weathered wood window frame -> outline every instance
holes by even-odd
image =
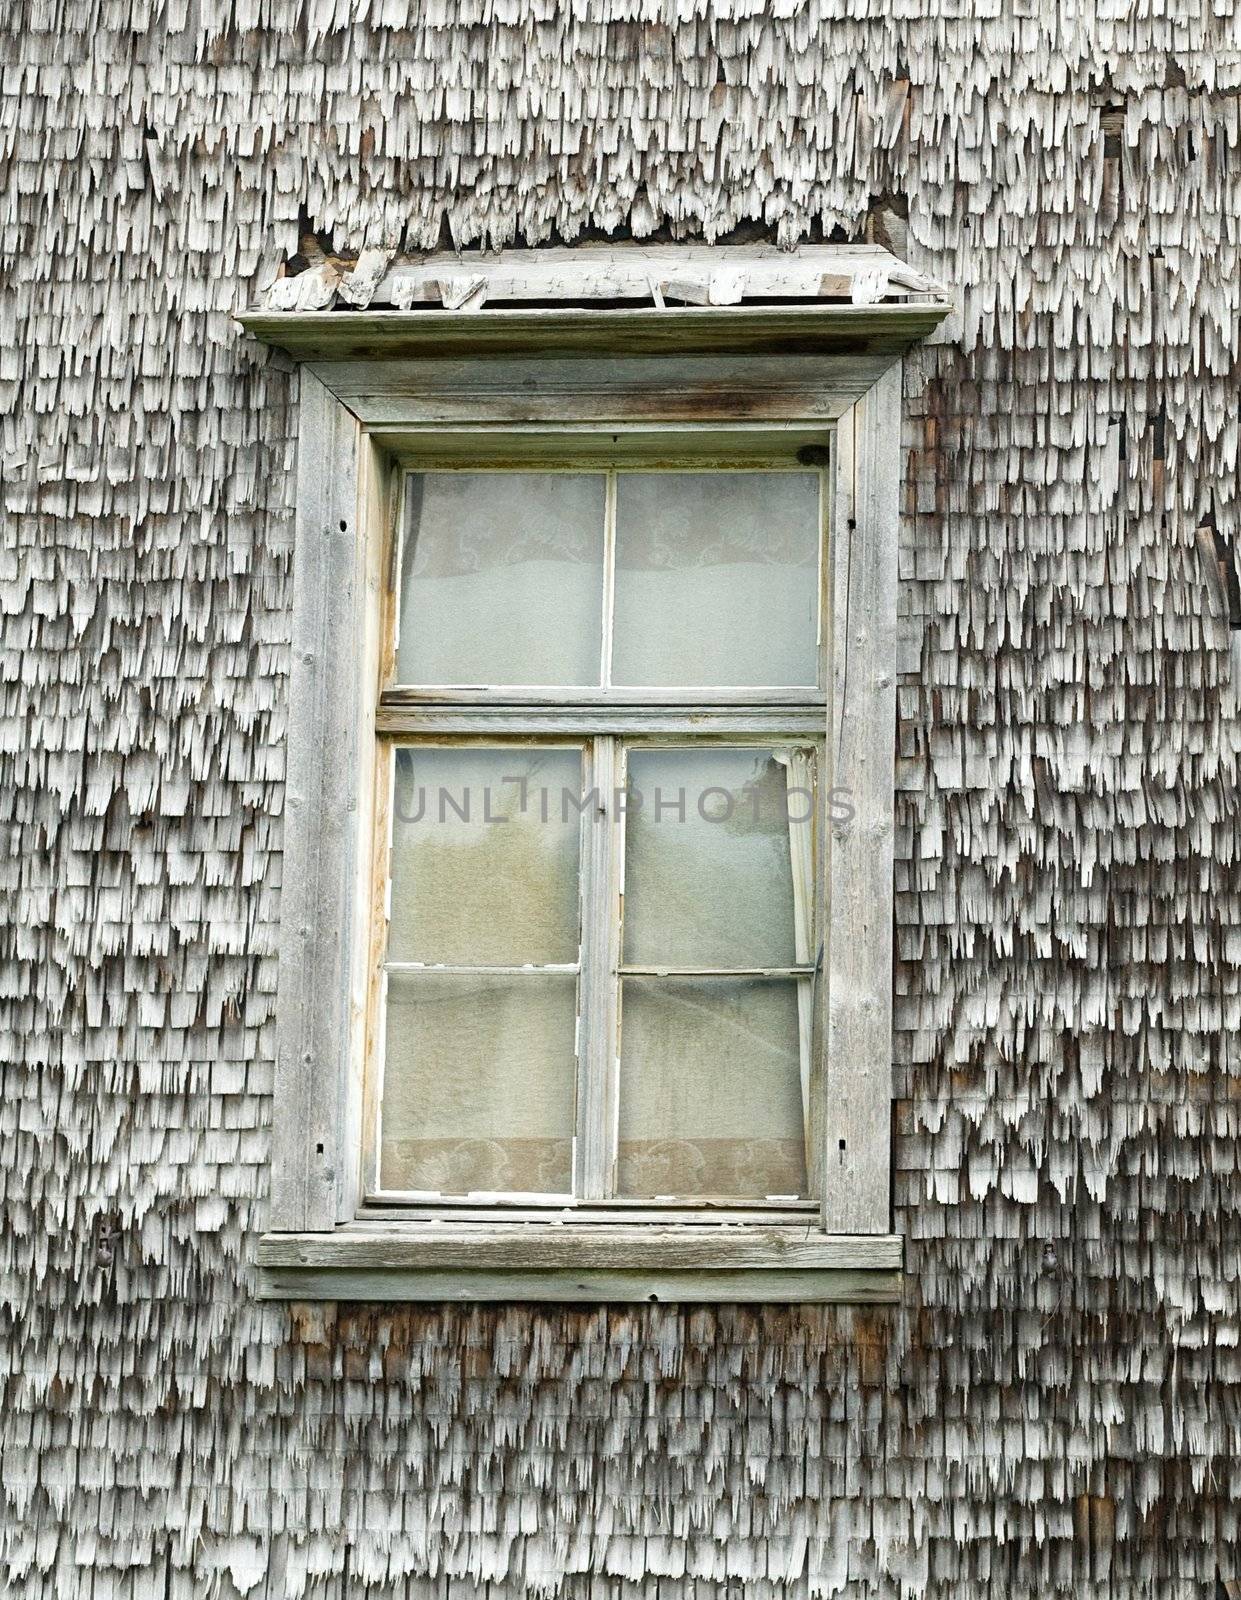
[[[530,354],[565,324],[544,313],[537,343],[517,325],[540,314],[495,315],[484,338],[463,318],[439,319],[432,334],[425,315],[272,314],[245,318],[250,329],[302,358],[298,447],[296,552],[270,1225],[259,1247],[262,1292],[276,1298],[867,1301],[899,1298],[901,1241],[890,1232],[890,1161],[894,752],[901,351],[942,316],[900,308],[820,308],[811,334],[802,310],[797,350],[772,310],[663,314],[658,340],[630,337],[627,355],[600,354],[610,313],[597,313],[553,354]],[[826,736],[822,792],[847,783],[855,814],[825,829],[821,890],[827,929],[814,1028],[823,1086],[814,1114],[822,1197],[816,1214],[711,1216],[583,1205],[556,1213],[470,1207],[430,1216],[367,1202],[361,1179],[368,1037],[376,962],[376,749],[391,735],[485,732],[489,718],[446,697],[413,707],[381,692],[401,476],[412,460],[691,460],[796,459],[830,460],[831,509],[826,568],[827,705],[780,716],[781,732]],[[674,733],[685,710],[668,710],[612,713],[615,726]],[[522,726],[564,733],[574,712],[534,706]],[[667,355],[668,319],[691,322]]]

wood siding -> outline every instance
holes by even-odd
[[[985,1600],[1194,1600],[1241,1573],[1237,1464],[1241,1456],[1241,1088],[1237,679],[1219,576],[1200,556],[1199,527],[1237,531],[1241,77],[1231,4],[1028,15],[957,7],[685,7],[645,23],[615,1],[577,8],[410,6],[39,6],[19,0],[3,32],[4,327],[22,329],[0,352],[5,943],[0,1154],[5,1187],[0,1529],[7,1592],[27,1600],[518,1600]],[[895,1220],[906,1239],[904,1304],[863,1308],[262,1305],[254,1299],[255,1241],[267,1222],[298,388],[287,361],[243,340],[231,322],[296,247],[300,213],[338,248],[576,239],[584,229],[874,239],[960,291],[960,315],[906,364],[895,904]]]

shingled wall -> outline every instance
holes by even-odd
[[[1197,528],[1237,529],[1241,61],[1231,0],[1063,9],[985,3],[625,6],[621,0],[306,3],[289,0],[16,0],[3,31],[2,637],[3,1173],[0,1526],[11,1596],[68,1600],[408,1596],[727,1600],[1208,1596],[1237,1569],[1241,1442],[1237,713],[1227,615]],[[958,325],[909,363],[898,886],[896,1217],[909,1245],[903,1309],[299,1309],[256,1302],[252,1258],[266,1208],[296,376],[230,324],[311,225],[336,247],[572,241],[585,230],[718,237],[748,221],[775,238],[875,238],[964,291]]]

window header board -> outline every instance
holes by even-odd
[[[493,257],[441,254],[406,260],[371,259],[383,253],[366,252],[354,261],[326,257],[299,274],[279,278],[239,320],[249,333],[301,360],[375,360],[401,356],[586,352],[630,355],[681,352],[892,354],[931,334],[954,307],[947,290],[878,246],[805,246],[793,251],[695,246],[502,252]]]

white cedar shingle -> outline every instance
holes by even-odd
[[[216,1579],[221,1595],[579,1600],[778,1600],[846,1593],[871,1600],[1198,1595],[1238,1575],[1238,1031],[1238,741],[1232,645],[1194,552],[1207,513],[1237,531],[1241,82],[1234,6],[1044,10],[931,1],[796,6],[468,0],[79,6],[28,1],[4,35],[0,310],[0,448],[5,525],[0,613],[0,880],[12,897],[0,973],[2,1293],[4,1561],[13,1594],[189,1600]],[[252,1300],[250,1259],[265,1210],[296,378],[229,324],[295,249],[301,208],[341,252],[528,244],[620,228],[716,238],[752,221],[780,240],[873,237],[961,293],[956,338],[922,351],[908,376],[909,613],[923,623],[902,691],[900,823],[911,876],[898,900],[897,1219],[911,1243],[907,1309],[293,1309]],[[1105,104],[1123,107],[1114,155],[1100,120]],[[196,1211],[223,1199],[221,1226],[199,1230]],[[1087,729],[1085,766],[1067,736]]]

